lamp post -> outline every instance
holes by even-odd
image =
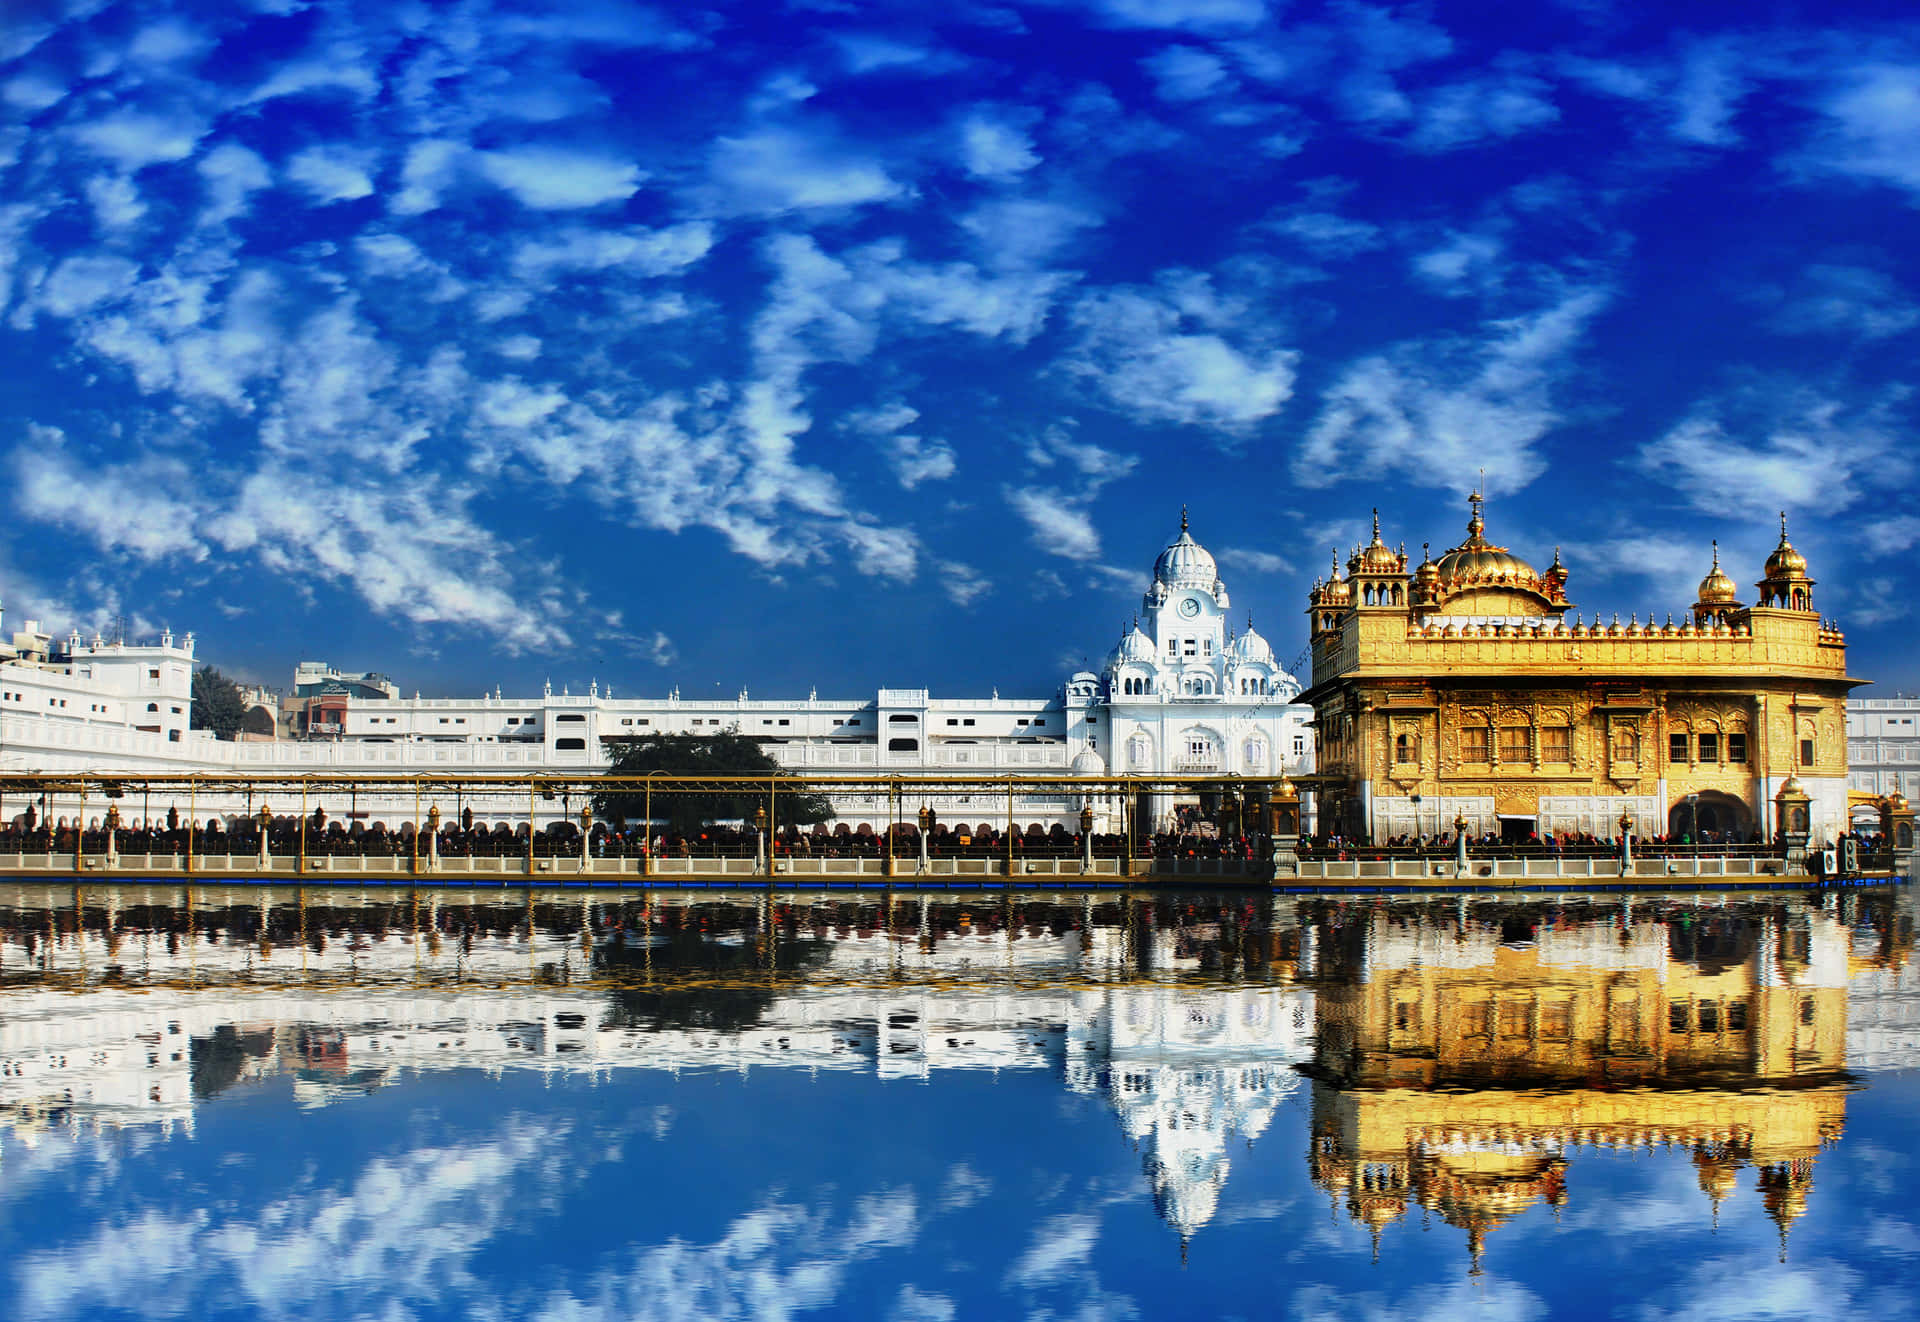
[[[591,802],[584,804],[579,816],[581,839],[581,856],[580,870],[584,872],[592,870],[591,848],[591,832],[593,821]]]
[[[1417,790],[1409,794],[1409,802],[1413,810],[1416,842],[1422,836],[1422,822],[1420,812],[1421,805],[1423,801],[1422,796]]]
[[[440,822],[440,811],[436,803],[430,806],[427,815],[427,823],[429,835],[429,844],[428,865],[429,871],[438,872],[440,863],[438,835]]]
[[[767,865],[767,839],[766,832],[768,816],[764,805],[756,805],[754,816],[754,856],[756,873],[768,874],[770,870]]]
[[[1634,819],[1631,810],[1623,809],[1618,819],[1621,851],[1620,856],[1622,875],[1627,875],[1631,870],[1633,862],[1631,844]]]
[[[924,874],[930,871],[930,845],[929,836],[934,817],[930,806],[923,804],[918,811],[917,818],[919,837],[918,843],[919,863],[919,872]]]
[[[1456,875],[1465,875],[1468,865],[1466,831],[1468,824],[1463,811],[1457,812],[1454,824],[1456,833],[1455,846]]]
[[[1093,833],[1094,815],[1090,802],[1084,804],[1079,815],[1079,821],[1082,840],[1082,872],[1087,875],[1094,870],[1093,847]]]
[[[258,848],[258,863],[263,870],[269,866],[269,829],[272,819],[268,804],[263,800],[260,808],[255,816],[259,835]]]
[[[117,805],[110,803],[104,821],[106,832],[106,867],[115,868],[118,862],[118,853],[117,832],[120,827],[121,821]]]

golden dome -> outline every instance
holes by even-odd
[[[1721,570],[1716,540],[1713,544],[1713,560],[1711,570],[1700,583],[1698,602],[1703,605],[1737,605],[1737,588],[1733,580]]]
[[[1780,515],[1781,525],[1780,543],[1765,562],[1765,575],[1769,578],[1794,577],[1806,577],[1808,570],[1808,564],[1804,556],[1788,540],[1786,525],[1786,515],[1783,510]]]
[[[1484,584],[1508,584],[1530,587],[1539,581],[1539,574],[1530,564],[1503,547],[1491,544],[1483,537],[1484,523],[1481,512],[1482,498],[1476,490],[1469,498],[1473,512],[1468,525],[1468,539],[1442,556],[1437,566],[1440,578],[1451,585]]]
[[[1348,563],[1350,572],[1367,573],[1398,573],[1404,571],[1404,555],[1398,555],[1384,544],[1381,537],[1379,517],[1377,507],[1373,512],[1373,529],[1371,542],[1364,548],[1358,549]]]
[[[1885,805],[1888,810],[1894,812],[1902,812],[1908,808],[1909,802],[1898,790],[1890,792],[1886,797]]]
[[[1341,577],[1337,549],[1335,548],[1331,575],[1323,587],[1321,599],[1323,604],[1331,606],[1349,604],[1353,598],[1350,585]]]
[[[1440,576],[1438,566],[1431,560],[1429,544],[1423,543],[1423,560],[1417,568],[1414,576],[1417,584],[1426,585],[1433,585],[1438,583]]]

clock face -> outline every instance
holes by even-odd
[[[1196,598],[1188,597],[1181,601],[1178,608],[1181,615],[1189,619],[1199,614],[1200,604]]]

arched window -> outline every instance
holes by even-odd
[[[1614,762],[1633,763],[1638,762],[1638,737],[1636,731],[1629,726],[1622,725],[1614,727],[1611,737],[1611,757]]]
[[[1532,756],[1531,739],[1531,728],[1527,724],[1510,721],[1499,728],[1499,756],[1503,763],[1517,764],[1530,761]]]
[[[1397,584],[1392,587],[1392,605],[1399,606],[1403,604],[1403,591],[1400,585]]]
[[[1142,733],[1136,733],[1130,737],[1127,743],[1128,761],[1132,769],[1137,772],[1151,770],[1153,757],[1151,738]]]
[[[1245,766],[1248,771],[1259,771],[1265,768],[1267,761],[1267,745],[1264,739],[1256,736],[1247,740],[1243,750]]]
[[[159,707],[157,703],[150,703],[147,708],[148,713],[159,713]]]
[[[1400,763],[1418,763],[1420,756],[1420,736],[1413,733],[1399,733],[1395,739],[1395,762]]]

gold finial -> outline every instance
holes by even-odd
[[[1181,515],[1181,532],[1184,533],[1188,531],[1189,525],[1188,510],[1187,506],[1183,503]]]
[[[1430,547],[1430,542],[1422,542],[1423,551],[1423,564],[1431,562]]]
[[[1483,507],[1484,501],[1480,488],[1476,487],[1468,496],[1471,512],[1468,529],[1470,539],[1479,539],[1484,529]]]
[[[1787,516],[1786,511],[1782,510],[1779,515],[1780,519],[1781,540],[1784,545],[1787,541]]]
[[[1337,545],[1331,549],[1332,574],[1331,577],[1335,579],[1339,578],[1339,557]]]
[[[1374,543],[1379,543],[1381,530],[1380,525],[1379,513],[1377,507],[1374,507],[1372,511],[1373,539]]]

